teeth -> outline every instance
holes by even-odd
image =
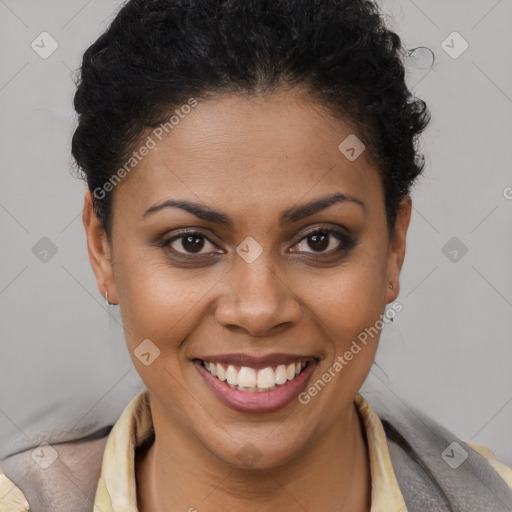
[[[238,373],[237,383],[239,387],[251,388],[256,386],[256,372],[254,369],[246,367],[241,367]],[[258,384],[258,387],[267,387],[260,385]]]
[[[265,389],[270,388],[276,384],[276,380],[274,372],[271,367],[268,367],[258,371],[257,380],[257,384],[258,388],[262,388]],[[244,369],[242,367],[241,371]]]
[[[284,384],[287,380],[287,373],[286,366],[284,365],[279,365],[276,370],[275,375],[275,383],[278,384]]]
[[[218,377],[221,381],[225,381],[226,379],[226,372],[224,368],[219,364],[217,364],[216,367],[216,371],[217,375],[216,375],[212,372],[211,372],[213,375]]]
[[[279,386],[284,384],[289,380],[293,380],[305,367],[307,363],[303,362],[292,363],[288,365],[278,365],[276,368],[268,367],[258,370],[248,367],[241,367],[238,369],[232,365],[228,365],[227,369],[219,363],[207,362],[203,361],[203,366],[214,376],[222,381],[226,381],[231,388],[250,392],[262,392],[275,390]]]
[[[226,376],[228,384],[232,386],[237,385],[238,372],[237,371],[232,365],[229,365],[227,369]]]

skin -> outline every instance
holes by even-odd
[[[186,511],[193,507],[201,512],[224,510],[320,510],[369,511],[371,500],[371,480],[366,437],[353,400],[373,364],[379,336],[375,336],[306,406],[296,401],[276,413],[246,414],[229,409],[214,396],[191,362],[193,358],[215,354],[241,352],[258,355],[279,352],[315,354],[320,360],[309,384],[320,378],[366,327],[373,326],[385,309],[399,295],[399,276],[405,254],[405,241],[411,213],[411,200],[408,195],[402,202],[392,234],[386,229],[384,191],[379,174],[365,153],[351,162],[337,148],[353,130],[348,124],[332,118],[303,94],[282,91],[252,99],[227,95],[199,103],[114,191],[112,239],[109,243],[91,207],[91,192],[86,192],[83,214],[89,256],[101,294],[120,306],[128,346],[134,365],[149,390],[156,442],[136,452],[137,495],[140,511]],[[199,252],[212,257],[189,264],[156,243],[165,236],[182,228],[201,231],[207,238]],[[350,202],[337,203],[302,220],[281,226],[277,222],[282,211],[337,191],[362,200],[366,208]],[[178,208],[166,208],[143,219],[146,208],[169,198],[195,201],[225,213],[234,221],[233,229],[201,219]],[[328,248],[321,248],[305,235],[315,227],[345,230],[358,242],[354,248],[336,253],[342,243],[331,234]],[[250,235],[264,250],[254,262],[248,263],[236,253],[236,247]],[[143,365],[133,352],[148,337],[161,352],[149,366]],[[249,468],[237,454],[250,441],[257,448],[260,460]],[[170,247],[197,260],[192,246],[178,239]]]

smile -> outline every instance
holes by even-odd
[[[298,396],[305,388],[312,374],[318,365],[319,359],[314,357],[302,357],[278,356],[259,360],[240,356],[223,357],[221,361],[213,357],[208,360],[194,358],[193,363],[205,383],[221,403],[239,412],[250,413],[269,413],[284,408],[296,400]]]

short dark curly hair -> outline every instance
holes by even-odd
[[[72,154],[91,192],[103,187],[130,155],[150,127],[158,126],[172,109],[186,103],[191,97],[208,99],[217,94],[263,94],[286,88],[299,87],[334,117],[355,126],[380,174],[385,192],[386,217],[389,234],[394,226],[399,205],[424,168],[424,157],[417,152],[418,136],[430,122],[430,113],[424,101],[413,96],[406,86],[403,59],[407,52],[397,34],[386,28],[382,15],[374,2],[365,0],[130,0],[122,6],[106,31],[85,51],[76,84],[74,106],[78,116],[78,124],[72,139]],[[112,191],[102,197],[93,194],[93,208],[109,240],[112,233]]]

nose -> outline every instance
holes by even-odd
[[[291,328],[299,322],[303,312],[300,299],[293,290],[293,283],[285,282],[285,278],[278,275],[278,271],[271,267],[267,258],[262,254],[254,262],[248,263],[240,258],[235,264],[235,268],[226,276],[227,282],[226,292],[222,298],[217,302],[216,319],[220,324],[234,331],[239,331],[254,337],[264,337],[286,328]]]

